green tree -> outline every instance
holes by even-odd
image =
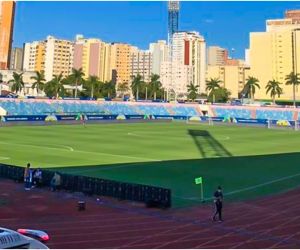
[[[122,95],[123,100],[124,99],[125,93],[129,91],[129,88],[128,83],[124,82],[124,83],[119,84],[117,90],[118,88],[119,93],[120,91]]]
[[[93,98],[94,98],[95,91],[97,92],[98,88],[99,90],[100,81],[99,81],[97,76],[89,76],[89,77],[85,83],[86,88],[90,91],[90,97]]]
[[[131,85],[131,87],[133,94],[135,91],[136,95],[136,101],[138,101],[139,95],[139,90],[143,87],[144,83],[143,79],[142,81],[142,76],[138,74],[138,75],[133,77]]]
[[[293,87],[293,104],[295,108],[296,106],[296,88],[300,83],[300,78],[299,74],[292,72],[290,74],[285,77],[286,82],[284,83],[287,85],[292,85]]]
[[[259,80],[257,78],[249,76],[246,80],[246,83],[242,92],[249,97],[250,95],[251,100],[254,101],[255,91],[256,93],[256,88],[260,89]]]
[[[161,90],[162,86],[161,82],[159,80],[160,76],[156,74],[152,74],[151,77],[150,81],[149,83],[151,96],[155,97],[154,98],[155,101],[157,97],[157,93]]]
[[[39,94],[39,90],[43,90],[44,88],[45,81],[46,81],[44,76],[44,72],[42,70],[41,72],[37,71],[36,72],[35,71],[36,75],[37,76],[32,76],[31,79],[36,81],[32,84],[32,89],[37,89],[37,94]]]
[[[113,98],[116,96],[116,84],[112,81],[109,81],[105,82],[102,86],[101,90],[102,94],[104,97]]]
[[[12,83],[12,88],[11,86],[12,91],[16,93],[22,91],[23,88],[24,90],[23,74],[23,73],[18,74],[17,72],[13,72],[13,79],[9,80],[8,83]]]
[[[279,98],[282,93],[283,93],[283,89],[280,86],[281,83],[275,80],[270,80],[266,86],[265,89],[266,87],[266,94],[270,93],[270,95],[273,101],[273,104],[275,104],[275,100],[276,94]]]
[[[219,87],[221,88],[216,89],[212,92],[209,94],[208,99],[211,103],[214,98],[216,102],[222,103],[226,103],[228,101],[231,94],[231,92],[227,89],[223,87]]]
[[[84,80],[83,78],[85,75],[83,71],[82,72],[82,68],[78,69],[73,68],[72,71],[72,73],[69,77],[69,79],[75,81],[72,83],[75,83],[75,93],[74,97],[77,98],[78,86],[82,84]]]
[[[44,90],[47,96],[52,97],[54,97],[54,95],[57,99],[59,96],[63,96],[65,93],[65,89],[63,83],[63,77],[62,73],[59,75],[54,75],[53,79],[50,81],[46,83]]]
[[[188,99],[191,99],[193,101],[197,98],[199,86],[197,85],[192,84],[194,83],[190,83],[187,87],[188,95]]]
[[[213,98],[212,99],[213,104],[215,101],[215,91],[220,88],[220,84],[222,81],[220,79],[216,78],[210,78],[210,80],[207,80],[206,83],[206,91],[209,91],[209,95],[212,95]]]

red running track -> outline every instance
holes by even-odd
[[[0,226],[13,229],[24,228],[39,229],[47,231],[51,238],[47,245],[51,248],[300,248],[300,216],[298,212],[300,208],[300,189],[291,191],[287,193],[246,202],[230,203],[224,207],[225,220],[222,224],[210,220],[212,210],[210,206],[201,206],[193,208],[162,210],[144,208],[143,205],[109,199],[102,200],[98,203],[95,197],[86,197],[81,194],[73,194],[62,192],[53,193],[45,189],[34,189],[30,191],[24,191],[23,185],[15,183],[9,180],[0,180]],[[78,200],[86,200],[86,210],[81,212],[76,209]]]

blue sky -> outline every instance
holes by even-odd
[[[17,2],[14,35],[14,46],[21,46],[25,42],[44,39],[48,34],[60,38],[73,39],[76,34],[82,34],[86,37],[96,37],[108,42],[126,42],[146,50],[150,42],[167,38],[167,2],[139,2],[135,1],[129,2],[48,2]],[[218,45],[229,49],[236,48],[233,57],[243,58],[245,49],[249,43],[249,32],[265,30],[265,19],[282,18],[286,9],[300,9],[300,2],[294,2],[186,2],[181,2],[179,25],[179,30],[197,31],[204,36],[208,45]]]

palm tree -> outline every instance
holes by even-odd
[[[276,94],[279,98],[280,96],[283,92],[283,90],[280,86],[281,83],[275,80],[270,80],[266,86],[265,89],[266,87],[266,93],[267,95],[270,91],[270,95],[273,101],[273,104],[275,104],[275,100]]]
[[[142,81],[142,76],[138,74],[139,75],[133,76],[133,78],[131,86],[133,92],[136,92],[136,100],[138,101],[139,92],[139,88],[141,88],[144,83],[143,79]]]
[[[124,99],[124,96],[127,91],[129,91],[129,88],[128,83],[125,82],[118,85],[118,92],[119,90],[122,94],[122,98]]]
[[[293,85],[293,102],[295,108],[296,106],[296,88],[300,83],[300,78],[299,74],[292,72],[290,74],[286,76],[285,81],[286,79],[286,85]]]
[[[259,80],[257,78],[249,76],[246,80],[246,83],[243,90],[244,94],[248,96],[250,95],[252,101],[254,100],[254,96],[256,91],[256,88],[260,89]]]
[[[39,94],[39,90],[43,90],[45,82],[46,81],[44,77],[44,73],[45,72],[41,71],[42,72],[36,71],[36,76],[32,76],[31,79],[36,81],[32,84],[32,89],[36,88],[37,90],[37,94]]]
[[[161,90],[162,85],[160,81],[159,80],[160,76],[156,74],[152,74],[151,77],[149,85],[150,84],[151,91],[151,95],[154,94],[154,100],[156,100],[156,96],[158,91]]]
[[[199,87],[198,85],[193,85],[195,84],[191,83],[187,86],[188,94],[188,98],[193,100],[194,101],[197,97],[197,95]]]
[[[116,90],[116,84],[112,81],[108,81],[104,83],[103,86],[104,92],[106,92],[108,98],[115,96]]]
[[[24,87],[23,77],[23,73],[18,74],[17,72],[13,72],[13,79],[9,80],[8,83],[12,83],[12,91],[16,93],[17,95],[17,92],[21,91]]]
[[[74,80],[75,84],[75,98],[77,98],[78,85],[82,83],[83,82],[83,78],[85,75],[83,71],[82,72],[82,68],[77,69],[73,68],[72,70],[72,74],[70,76],[71,79]]]
[[[213,104],[215,101],[215,93],[214,95],[215,90],[220,88],[220,84],[222,81],[220,79],[216,78],[210,78],[210,80],[207,80],[206,83],[206,91],[211,91],[209,92],[213,94]]]
[[[63,81],[63,77],[62,73],[58,75],[54,75],[53,79],[46,84],[49,85],[49,88],[52,89],[53,92],[57,99],[59,96],[59,94],[63,94],[65,89],[64,90]]]
[[[86,82],[86,83],[89,87],[91,90],[90,97],[93,98],[94,98],[94,92],[97,87],[98,87],[100,82],[99,81],[97,76],[89,76],[89,77]]]

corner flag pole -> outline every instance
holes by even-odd
[[[201,199],[203,203],[204,201],[204,193],[203,182],[203,178],[201,177],[197,177],[199,178],[195,178],[195,184],[197,185],[201,185]]]

